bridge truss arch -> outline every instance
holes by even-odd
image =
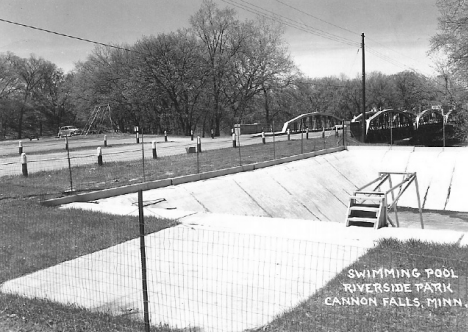
[[[284,123],[282,130],[284,134],[288,129],[292,132],[298,132],[306,130],[313,131],[332,130],[336,126],[342,124],[343,120],[333,115],[327,113],[319,112],[308,113],[302,114]]]
[[[413,136],[415,128],[414,124],[416,116],[410,112],[391,109],[385,109],[383,110],[366,113],[366,141],[372,143],[388,143],[392,141],[410,138]],[[354,137],[359,138],[361,137],[362,125],[362,115],[359,115],[352,120],[351,125],[351,131]]]

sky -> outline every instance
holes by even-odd
[[[230,7],[235,9],[240,20],[254,19],[258,11],[286,22],[284,38],[292,59],[305,76],[314,77],[339,76],[343,74],[351,78],[361,76],[362,66],[361,34],[365,33],[365,52],[366,72],[379,71],[385,74],[392,74],[406,70],[413,70],[428,76],[435,75],[434,62],[427,54],[430,48],[430,38],[436,34],[439,13],[434,0],[213,0],[221,8]],[[189,27],[190,18],[201,6],[203,0],[0,0],[0,18],[99,42],[114,44],[133,44],[143,36],[155,35]],[[28,57],[32,54],[50,61],[67,72],[73,69],[76,62],[85,60],[94,48],[93,44],[67,38],[7,23],[0,21],[0,53],[11,52],[22,57]]]

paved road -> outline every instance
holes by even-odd
[[[196,146],[196,137],[193,142],[189,137],[181,136],[170,137],[165,141],[164,136],[156,135],[146,135],[138,140],[140,144],[136,144],[136,138],[132,135],[121,135],[117,136],[108,136],[107,147],[103,148],[103,136],[86,137],[78,136],[69,138],[68,143],[70,150],[70,157],[72,166],[76,166],[97,163],[97,147],[102,147],[102,153],[105,161],[124,161],[141,159],[142,153],[142,145],[144,145],[145,158],[152,158],[152,142],[155,141],[158,156],[166,156],[186,153],[186,147]],[[23,151],[27,154],[28,169],[29,173],[54,170],[68,167],[67,153],[65,149],[65,139],[50,138],[40,140],[22,141]],[[0,142],[0,176],[21,174],[21,159],[19,155],[19,148],[18,141]],[[232,147],[232,136],[225,136],[212,139],[208,137],[201,139],[203,150],[211,150]],[[251,135],[241,135],[240,140],[241,146],[261,143],[262,139]],[[274,137],[277,142],[287,140],[287,135]],[[321,132],[309,133],[309,138],[321,137]],[[300,134],[291,135],[291,139],[296,140],[302,139]],[[272,142],[273,137],[266,137],[267,142]],[[326,136],[333,136],[334,132],[327,132]]]

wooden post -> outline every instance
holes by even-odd
[[[98,165],[101,166],[103,165],[102,152],[102,151],[101,147],[97,147],[97,153]]]
[[[21,156],[22,171],[22,175],[26,177],[28,177],[27,160],[27,158],[26,153],[22,153]]]

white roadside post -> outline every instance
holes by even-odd
[[[27,158],[26,153],[22,153],[21,156],[22,171],[22,175],[26,177],[28,176],[27,162]]]
[[[97,147],[97,153],[98,165],[101,166],[103,165],[102,151],[101,147]]]

